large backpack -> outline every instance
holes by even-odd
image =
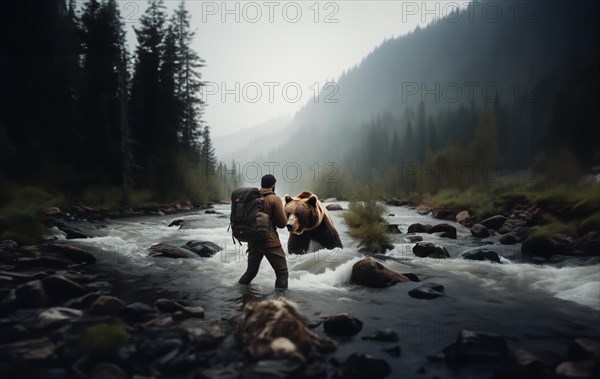
[[[231,201],[231,205],[230,226],[232,230],[232,236],[239,242],[248,242],[257,243],[264,242],[267,238],[270,227],[270,219],[269,215],[263,212],[264,202],[264,197],[275,193],[271,192],[262,195],[258,188],[252,188],[246,187],[236,189],[232,192]]]

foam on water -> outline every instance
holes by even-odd
[[[228,230],[228,205],[217,205],[216,210],[224,216],[193,213],[176,217],[184,219],[186,227],[182,229],[167,226],[174,217],[161,216],[111,221],[104,230],[108,232],[107,236],[73,241],[95,247],[100,260],[109,265],[115,263],[113,269],[130,274],[140,270],[154,270],[172,275],[175,282],[181,282],[186,275],[192,281],[199,277],[208,278],[213,286],[229,286],[236,282],[246,269],[247,262],[244,250],[233,244]],[[600,271],[597,265],[559,268],[548,265],[513,263],[508,259],[502,257],[502,264],[466,260],[459,258],[460,252],[476,246],[479,241],[469,239],[468,229],[453,223],[458,229],[459,239],[455,241],[428,236],[428,240],[454,248],[450,254],[454,257],[445,260],[416,258],[412,253],[413,244],[397,241],[394,251],[387,253],[397,261],[388,261],[383,264],[397,272],[413,272],[419,275],[444,277],[451,281],[458,276],[472,281],[474,285],[498,291],[518,291],[523,288],[530,288],[544,291],[552,296],[600,310]],[[290,274],[289,287],[309,291],[329,291],[340,292],[340,298],[345,298],[342,292],[347,292],[352,266],[364,256],[357,252],[356,243],[349,238],[339,212],[330,212],[346,248],[331,251],[322,249],[302,256],[287,256]],[[189,259],[179,260],[152,258],[147,255],[150,246],[159,242],[181,245],[190,240],[205,240],[214,242],[222,247],[223,251],[208,259]],[[435,221],[405,208],[390,207],[389,211],[394,214],[393,221],[399,223],[401,230],[406,230],[409,224],[416,222],[435,223]],[[264,258],[259,274],[252,283],[262,288],[272,288],[275,277],[268,261]],[[280,230],[281,243],[286,246],[288,233]],[[347,208],[347,203],[341,201],[342,207]],[[499,245],[489,247],[501,249]]]

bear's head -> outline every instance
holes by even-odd
[[[299,235],[306,231],[314,229],[318,227],[326,216],[324,208],[316,195],[310,192],[302,192],[293,198],[287,194],[285,196],[285,201],[286,203],[284,209],[288,218],[287,224],[286,226],[289,232]]]

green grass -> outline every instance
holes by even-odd
[[[129,339],[125,324],[119,321],[120,322],[108,323],[101,323],[88,327],[82,331],[80,342],[82,349],[89,354],[96,356],[104,356],[112,354],[127,343]]]
[[[387,227],[382,215],[385,213],[385,206],[372,199],[364,201],[354,201],[350,202],[348,211],[344,213],[343,217],[345,222],[349,228],[349,233],[351,237],[359,241],[362,250],[372,253],[382,253],[391,242],[387,232]]]
[[[63,195],[48,192],[42,189],[31,186],[26,186],[20,187],[13,184],[7,184],[3,191],[2,205],[0,205],[0,240],[8,239],[14,240],[20,244],[30,244],[39,242],[43,237],[47,230],[43,224],[40,215],[40,210],[47,207],[54,206],[62,207],[67,203]]]
[[[573,236],[577,234],[577,229],[575,223],[567,223],[560,220],[551,215],[545,214],[542,219],[542,222],[540,228],[535,230],[531,233],[531,237],[550,237],[557,234],[564,234],[568,235]]]

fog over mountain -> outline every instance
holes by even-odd
[[[396,131],[403,143],[414,143],[405,139],[407,126],[410,120],[419,150],[418,159],[423,159],[428,148],[434,152],[453,142],[460,143],[470,141],[482,113],[487,110],[494,113],[500,147],[501,162],[531,161],[539,151],[550,148],[558,141],[573,149],[582,164],[591,164],[599,157],[598,130],[591,126],[598,123],[593,90],[598,84],[597,38],[593,26],[598,7],[595,1],[578,1],[575,7],[572,2],[556,1],[531,4],[531,8],[514,8],[516,4],[483,1],[407,35],[385,41],[353,68],[340,76],[334,87],[322,91],[319,101],[308,102],[294,117],[282,133],[288,140],[287,144],[274,143],[265,159],[284,163],[292,161],[300,164],[306,174],[315,161],[322,165],[333,161],[343,169],[365,144],[367,133],[377,124],[386,131],[384,138],[388,144]],[[481,10],[488,8],[491,2],[494,8],[501,5],[501,13],[495,18],[483,16]],[[259,143],[239,156],[245,159],[251,151],[257,157],[268,148]],[[430,133],[437,139],[436,146],[429,146]]]

